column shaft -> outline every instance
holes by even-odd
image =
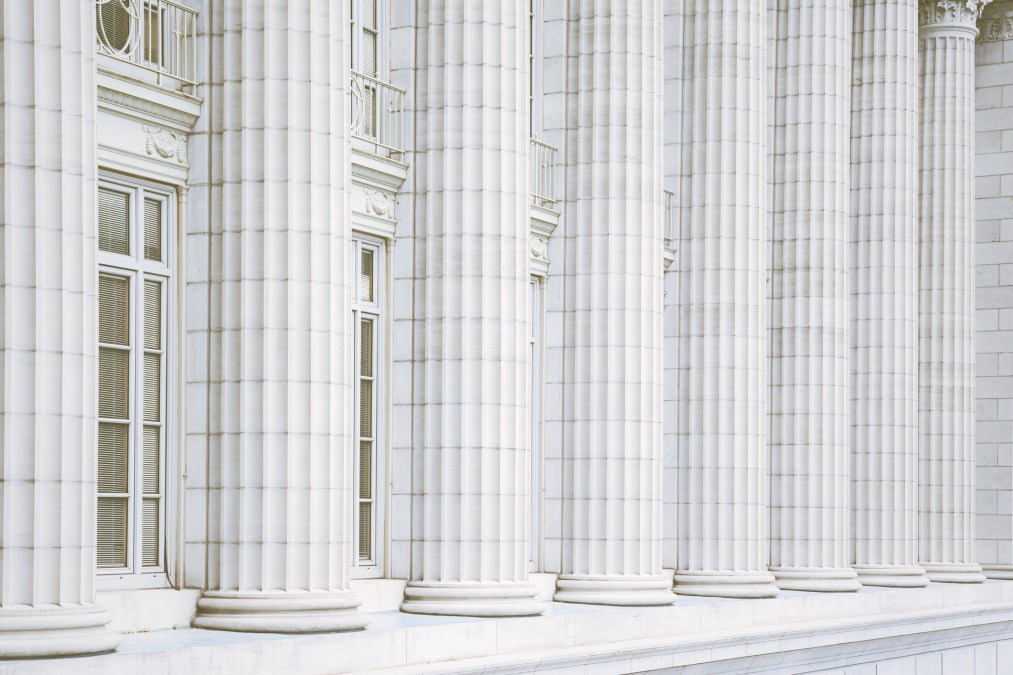
[[[685,35],[681,241],[678,256],[679,291],[678,392],[679,541],[676,594],[769,598],[779,592],[768,569],[768,418],[766,412],[768,341],[766,325],[768,261],[766,199],[766,30],[763,4],[750,0],[693,0],[685,4]]]
[[[850,566],[849,459],[849,296],[848,292],[850,72],[851,61],[850,0],[770,0],[768,7],[772,20],[770,86],[773,99],[771,197],[772,244],[770,353],[771,357],[771,570],[780,589],[815,591],[854,591],[860,587]]]
[[[663,365],[662,299],[662,107],[663,66],[661,0],[631,0],[627,2],[575,2],[568,5],[574,39],[569,46],[566,157],[564,220],[564,280],[563,484],[564,488],[562,569],[555,597],[556,601],[627,605],[667,605],[675,600],[661,566],[661,416]]]
[[[96,160],[95,151],[94,2],[2,0],[1,61],[8,65],[0,82],[0,250],[4,255],[0,267],[0,431],[0,658],[65,656],[114,650],[120,638],[105,628],[111,615],[95,604],[96,538],[97,364]]]
[[[213,247],[214,306],[221,310],[221,331],[212,335],[211,391],[220,404],[220,426],[212,424],[209,515],[209,590],[199,599],[195,627],[268,632],[312,632],[362,628],[367,618],[354,610],[360,601],[349,589],[351,551],[352,370],[349,206],[348,78],[345,3],[316,0],[306,3],[254,3],[226,0],[219,16],[224,25],[213,32],[224,35],[213,55],[225,84],[211,111],[213,131],[222,135],[212,159],[221,166],[221,212]]]
[[[917,368],[918,279],[917,174],[917,58],[918,0],[853,0],[851,287],[852,344],[851,385],[852,504],[854,544],[852,561],[863,585],[922,586],[928,582],[917,562]]]
[[[974,562],[975,475],[974,392],[975,360],[974,183],[975,25],[985,2],[970,0],[923,0],[921,7],[920,69],[921,73],[919,255],[920,286],[919,291],[919,560],[932,581],[983,582],[980,566]]]
[[[544,610],[527,578],[528,516],[530,453],[528,369],[528,288],[526,11],[523,3],[477,3],[464,0],[422,0],[418,5],[415,215],[415,347],[412,570],[402,609],[407,612],[485,616],[534,615]]]

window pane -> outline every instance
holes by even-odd
[[[148,5],[145,9],[145,60],[147,64],[156,67],[162,64],[162,51],[163,47],[162,43],[163,27],[162,29],[163,13],[155,8]]]
[[[365,28],[376,29],[376,0],[362,0],[363,13],[362,22]]]
[[[142,507],[142,563],[144,567],[159,566],[159,515],[159,499],[144,499]]]
[[[372,437],[372,425],[373,421],[372,408],[372,398],[373,382],[369,380],[360,380],[360,428],[359,435],[365,437]]]
[[[160,427],[154,426],[145,426],[143,430],[143,494],[158,494],[160,490]]]
[[[100,274],[99,279],[99,342],[110,344],[129,345],[129,278]]]
[[[370,560],[372,557],[372,545],[371,515],[372,504],[368,503],[359,503],[359,529],[358,536],[359,560]]]
[[[98,215],[99,249],[107,252],[130,255],[129,225],[129,195],[100,187],[98,197]]]
[[[144,259],[158,261],[162,260],[161,244],[162,234],[162,202],[146,198],[144,206]]]
[[[372,443],[369,441],[360,441],[359,472],[359,499],[372,499]]]
[[[98,502],[97,554],[98,567],[125,567],[127,563],[127,500],[122,498],[109,498],[99,497]]]
[[[99,417],[119,419],[128,419],[127,409],[129,373],[129,352],[124,350],[108,348],[99,348]]]
[[[364,320],[360,322],[361,329],[360,340],[360,375],[365,376],[373,376],[373,322],[370,320]]]
[[[133,19],[129,11],[136,9],[130,0],[110,0],[96,7],[96,28],[98,38],[104,49],[114,53],[129,52],[129,40]]]
[[[145,422],[160,422],[160,366],[161,358],[159,354],[144,353],[144,408],[143,417]]]
[[[129,424],[99,423],[98,434],[98,493],[125,493],[128,489],[128,482]]]
[[[374,270],[374,252],[371,250],[363,250],[361,254],[361,275],[360,300],[368,302],[374,302],[374,283],[375,279]]]
[[[145,280],[144,285],[144,349],[161,350],[161,282]]]

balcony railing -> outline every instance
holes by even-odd
[[[393,159],[402,160],[405,150],[404,110],[405,90],[368,76],[353,71],[351,79],[351,129],[353,136],[373,145],[374,152],[388,156]]]
[[[664,220],[664,242],[666,247],[671,248],[676,248],[678,234],[677,229],[677,213],[674,194],[671,190],[663,190]]]
[[[531,193],[532,203],[535,205],[554,209],[558,200],[557,189],[557,148],[532,138],[530,144],[531,178]]]
[[[157,85],[193,93],[197,84],[197,11],[171,0],[96,0],[96,35],[98,52],[135,65],[149,72]]]

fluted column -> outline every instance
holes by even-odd
[[[692,0],[686,3],[683,129],[682,226],[678,265],[679,282],[678,401],[679,543],[676,594],[769,598],[779,592],[767,567],[768,554],[767,279],[769,252],[767,247],[766,32],[764,5],[753,0]]]
[[[918,225],[917,220],[918,0],[853,0],[851,250],[851,433],[852,461],[853,565],[864,585],[921,586],[929,583],[917,563],[917,431]]]
[[[768,11],[773,13],[771,94],[774,98],[771,192],[772,247],[770,352],[771,356],[771,538],[770,565],[779,589],[814,591],[854,591],[860,587],[850,566],[849,457],[849,298],[848,291],[851,22],[851,0],[769,0]]]
[[[661,565],[661,416],[663,364],[662,301],[662,87],[661,0],[569,2],[573,39],[569,46],[567,116],[565,203],[561,234],[564,238],[564,355],[563,416],[564,484],[562,569],[555,597],[556,601],[626,605],[666,605],[676,600]]]
[[[115,648],[120,638],[105,627],[111,614],[95,604],[96,540],[97,365],[96,290],[97,284],[94,35],[94,2],[1,0],[0,61],[8,65],[0,82],[0,246],[3,256],[0,266],[0,431],[0,658],[59,656],[107,651]]]
[[[413,488],[412,570],[402,609],[407,612],[483,616],[534,615],[544,611],[527,576],[529,474],[528,291],[526,10],[524,3],[472,2],[465,0],[422,0],[417,4],[415,246]]]
[[[979,565],[974,562],[975,474],[975,361],[974,180],[975,52],[976,23],[987,0],[921,0],[920,68],[921,76],[919,248],[919,459],[918,464],[919,560],[931,581],[972,583],[985,581]]]
[[[214,309],[222,312],[220,335],[212,335],[211,392],[220,407],[220,427],[211,427],[208,589],[198,602],[195,627],[262,632],[312,632],[355,629],[366,625],[366,616],[353,610],[360,602],[349,589],[351,542],[352,381],[350,251],[347,24],[343,3],[324,0],[288,4],[225,0],[214,32],[223,36],[211,55],[224,84],[211,101],[212,129],[221,137],[212,160],[221,166],[222,196],[213,244]]]

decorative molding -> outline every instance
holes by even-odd
[[[363,190],[365,211],[368,215],[381,217],[391,221],[396,221],[396,216],[395,210],[397,205],[397,200],[395,194],[373,189],[363,187]]]
[[[1013,16],[1000,16],[1002,17],[988,18],[981,19],[978,23],[978,28],[979,32],[977,40],[980,43],[998,41],[1013,40]]]
[[[167,131],[161,128],[144,125],[142,127],[145,137],[145,151],[147,155],[160,157],[164,159],[174,159],[181,164],[187,164],[187,141],[184,135]]]
[[[548,263],[548,238],[532,233],[530,240],[530,253],[533,260],[540,261]]]
[[[928,26],[939,24],[964,24],[973,28],[981,15],[983,8],[992,0],[922,0],[920,4],[921,26]]]

